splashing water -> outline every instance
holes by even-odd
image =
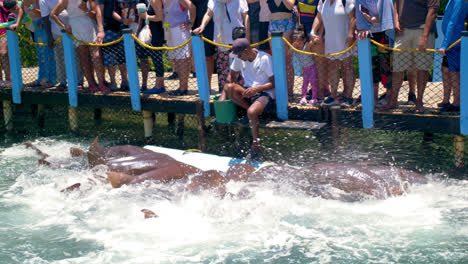
[[[431,179],[428,184],[412,186],[407,194],[385,200],[372,200],[350,203],[307,196],[285,185],[280,191],[266,183],[252,188],[253,197],[249,199],[217,199],[210,191],[197,195],[185,193],[182,185],[146,183],[113,190],[110,185],[94,184],[87,180],[94,174],[86,169],[85,162],[75,159],[70,165],[69,147],[87,147],[65,141],[41,140],[37,145],[51,155],[50,160],[68,162],[67,166],[55,168],[38,167],[35,153],[21,145],[0,149],[0,263],[393,263],[467,263],[468,256],[468,182],[461,180],[442,180],[436,175],[428,175]],[[82,189],[65,194],[59,190],[77,182],[82,182]],[[143,219],[142,208],[152,209],[159,218]],[[238,183],[229,183],[228,191],[243,188]],[[93,173],[100,173],[98,168]]]

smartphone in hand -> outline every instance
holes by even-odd
[[[370,16],[370,12],[368,8],[367,8],[361,4],[360,4],[359,8],[361,12],[366,14]]]

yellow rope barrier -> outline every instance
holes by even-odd
[[[344,54],[348,52],[357,44],[357,40],[355,40],[353,44],[343,51],[337,53],[329,54],[321,54],[313,52],[308,52],[301,50],[296,49],[287,39],[283,37],[283,41],[292,49],[296,52],[302,53],[304,54],[317,56],[322,57],[329,57],[336,56]]]
[[[117,43],[123,40],[123,36],[122,36],[116,40],[115,40],[111,42],[100,44],[86,42],[78,39],[75,36],[68,34],[72,39],[82,44],[92,46],[104,47],[112,45]]]
[[[4,37],[7,33],[3,33],[5,34],[0,35],[0,38]]]
[[[180,45],[175,47],[155,47],[148,45],[140,40],[140,39],[133,34],[130,35],[134,38],[134,40],[144,47],[149,49],[156,50],[176,50],[183,47],[188,44],[191,40],[191,38],[187,40],[187,41]]]
[[[217,43],[211,40],[206,38],[203,36],[201,36],[202,39],[210,44],[211,44],[215,46],[231,49],[232,47],[232,45],[229,45]],[[250,45],[251,47],[255,47],[263,44],[270,41],[271,39],[271,37],[268,38],[264,40]]]
[[[33,45],[42,46],[46,46],[49,44],[45,43],[41,43],[32,41],[28,38],[22,35],[18,32],[15,32],[17,35],[28,43]],[[52,43],[55,45],[61,41],[62,39],[62,37],[60,37]]]
[[[374,44],[384,49],[401,52],[416,52],[420,50],[416,49],[398,49],[389,47],[382,44],[371,39],[370,41]],[[448,50],[452,48],[456,45],[461,42],[461,39],[459,39],[448,47],[446,50]],[[431,52],[438,52],[438,50],[434,49],[426,49],[426,51]]]

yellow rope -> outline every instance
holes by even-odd
[[[271,37],[268,38],[264,40],[250,45],[251,47],[255,47],[263,44],[270,41],[271,39]]]
[[[7,33],[3,33],[5,34],[0,35],[0,38],[4,37]]]
[[[201,36],[202,39],[210,44],[214,45],[215,46],[231,49],[232,47],[232,45],[228,45],[217,43],[209,39],[208,39],[203,36]],[[249,46],[254,47],[255,47],[263,44],[271,40],[271,37],[270,37],[266,39],[257,43],[252,44]]]
[[[376,45],[384,49],[401,52],[415,52],[420,51],[417,49],[398,49],[389,47],[382,44],[374,40],[370,39],[371,42]],[[448,50],[452,48],[456,45],[461,42],[461,39],[459,39],[447,48],[446,50]],[[426,49],[426,51],[431,52],[436,52],[439,50],[433,49]]]
[[[296,52],[302,53],[304,54],[317,56],[322,57],[329,57],[336,56],[344,54],[348,52],[357,44],[357,40],[355,40],[353,44],[349,47],[343,51],[337,53],[329,54],[321,54],[313,52],[308,52],[296,49],[287,39],[283,37],[283,41]]]
[[[175,47],[155,47],[148,45],[140,40],[140,39],[133,34],[131,34],[135,41],[144,47],[153,50],[176,50],[181,48],[188,44],[191,40],[191,38],[187,40],[187,41],[180,45]]]
[[[33,45],[42,46],[46,46],[49,44],[45,43],[41,43],[32,41],[28,38],[22,35],[18,32],[15,32],[17,35],[28,43]],[[60,37],[52,43],[54,44],[55,45],[61,41],[62,37]]]
[[[86,42],[78,39],[75,36],[68,34],[72,39],[82,44],[92,46],[104,47],[112,45],[117,43],[123,40],[123,36],[122,36],[116,40],[115,40],[111,42],[100,44]]]

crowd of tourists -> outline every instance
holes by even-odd
[[[375,96],[377,101],[380,82],[386,89],[386,93],[381,95],[376,107],[389,110],[397,107],[399,91],[406,75],[410,86],[408,101],[415,103],[417,112],[423,112],[423,97],[433,64],[433,53],[425,51],[434,47],[436,31],[435,21],[440,2],[436,0],[212,0],[22,0],[0,0],[0,22],[7,22],[14,13],[18,21],[9,27],[16,31],[22,17],[28,14],[32,20],[32,24],[27,26],[36,42],[48,43],[48,46],[37,46],[39,71],[37,80],[26,86],[56,87],[65,90],[67,83],[65,72],[63,46],[53,44],[61,35],[62,29],[84,42],[75,41],[79,79],[82,84],[84,76],[88,84],[87,90],[107,92],[118,89],[116,80],[121,79],[120,90],[129,90],[123,46],[123,42],[103,47],[91,46],[84,43],[108,43],[119,39],[122,35],[122,29],[128,28],[146,44],[156,47],[179,47],[190,39],[192,33],[201,35],[217,43],[231,45],[237,38],[245,38],[252,44],[266,39],[274,32],[280,32],[296,49],[330,55],[326,57],[314,56],[296,52],[285,44],[286,75],[289,100],[293,101],[294,74],[293,59],[295,55],[302,66],[303,83],[300,104],[351,105],[359,98],[353,98],[356,76],[353,57],[357,56],[356,39],[370,38],[383,45],[401,49],[418,49],[419,52],[390,52],[386,49],[372,47],[372,61]],[[449,49],[450,45],[460,38],[468,13],[468,0],[448,0],[442,24],[442,30],[445,36],[439,52],[443,57],[442,68],[444,95],[439,105],[443,111],[458,111],[459,107],[460,43]],[[147,49],[137,43],[136,54],[139,59],[142,75],[141,89],[145,93],[165,93],[163,51]],[[244,87],[245,76],[240,75],[234,80],[229,77],[236,64],[231,50],[205,42],[205,51],[208,76],[211,84],[212,73],[217,73],[219,91],[231,83],[237,83]],[[171,96],[187,95],[189,74],[193,68],[193,57],[190,44],[177,49],[168,51],[168,56],[173,66],[174,76],[179,79],[179,89],[168,92]],[[6,35],[0,38],[0,86],[11,86]],[[148,90],[149,57],[152,61],[156,74],[155,86]],[[255,49],[271,55],[271,43],[266,42]],[[337,93],[341,78],[343,85],[342,93]],[[116,78],[117,66],[122,77]],[[274,93],[269,94],[271,100],[275,100]],[[0,34],[5,33],[5,28],[0,28]],[[111,80],[106,80],[106,69]],[[451,93],[454,99],[450,104]]]

